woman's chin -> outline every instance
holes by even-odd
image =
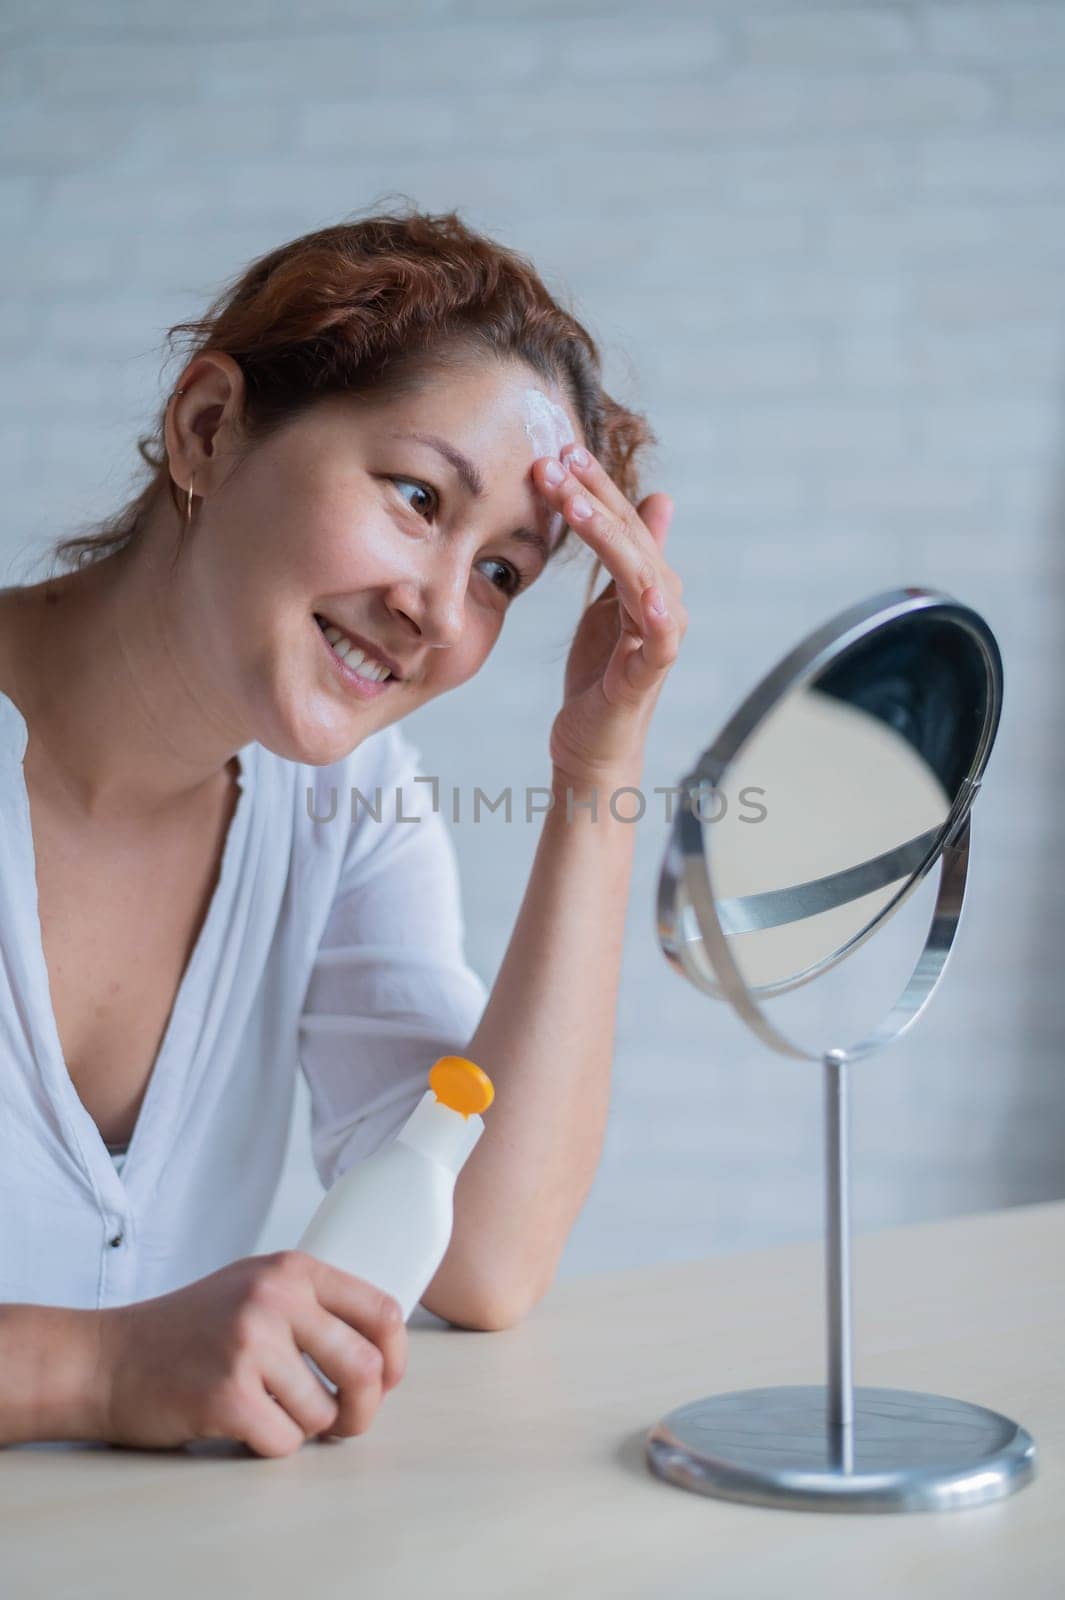
[[[269,717],[270,733],[257,735],[259,742],[274,754],[288,761],[313,766],[326,766],[345,757],[384,721],[369,708],[360,709],[336,703],[336,699],[318,687],[297,697],[294,687],[290,684],[275,691]]]
[[[342,759],[351,753],[377,727],[359,727],[360,718],[350,716],[342,727],[338,724],[329,728],[303,729],[297,740],[290,759],[312,766],[325,766]]]

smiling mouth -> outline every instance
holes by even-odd
[[[396,680],[396,676],[382,661],[349,638],[339,627],[320,614],[314,613],[314,619],[334,654],[359,676],[370,682],[383,682]]]

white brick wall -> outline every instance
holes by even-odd
[[[249,256],[399,190],[430,210],[448,207],[531,256],[604,344],[611,388],[647,412],[662,441],[646,481],[678,500],[669,553],[683,573],[693,625],[652,729],[646,783],[673,783],[751,682],[806,630],[851,600],[898,583],[932,583],[982,609],[1000,635],[1008,673],[1002,730],[977,813],[970,902],[944,987],[914,1033],[855,1073],[856,1227],[1016,1203],[1065,1193],[1065,1085],[1060,966],[1065,921],[1058,791],[1065,677],[1062,378],[1065,359],[1065,0],[667,3],[652,18],[631,0],[353,0],[184,0],[178,12],[157,0],[8,0],[0,13],[0,351],[0,458],[6,490],[2,583],[38,576],[29,559],[75,521],[112,507],[126,490],[136,434],[159,391],[164,327],[194,313]],[[564,1273],[813,1235],[820,1229],[818,1073],[765,1055],[730,1016],[685,987],[657,952],[652,907],[664,828],[640,823],[620,1009],[614,1099],[604,1162],[566,1254]],[[430,706],[408,724],[432,771],[467,790],[538,782],[582,578],[570,568],[519,603],[493,660],[461,696]],[[490,981],[501,959],[532,860],[536,825],[458,824],[471,958]],[[293,1239],[315,1194],[301,1125],[265,1245]],[[471,719],[487,732],[473,767],[459,729]]]

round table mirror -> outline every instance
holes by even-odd
[[[769,1047],[796,1060],[820,1063],[825,1102],[827,1383],[752,1390],[696,1399],[665,1416],[647,1435],[647,1465],[662,1479],[702,1494],[787,1508],[868,1511],[945,1510],[1002,1498],[1029,1481],[1035,1469],[1035,1443],[1018,1423],[970,1401],[903,1390],[855,1387],[852,1376],[848,1170],[848,1068],[912,1026],[941,979],[959,919],[969,861],[972,806],[994,743],[1002,702],[1002,663],[996,640],[982,616],[943,593],[912,587],[881,594],[847,609],[800,643],[750,694],[677,787],[678,802],[659,878],[656,926],[663,953],[678,972],[710,997],[726,1000]]]

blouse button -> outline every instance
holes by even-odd
[[[109,1240],[109,1245],[113,1248],[121,1245],[124,1237],[123,1233],[120,1231]]]

